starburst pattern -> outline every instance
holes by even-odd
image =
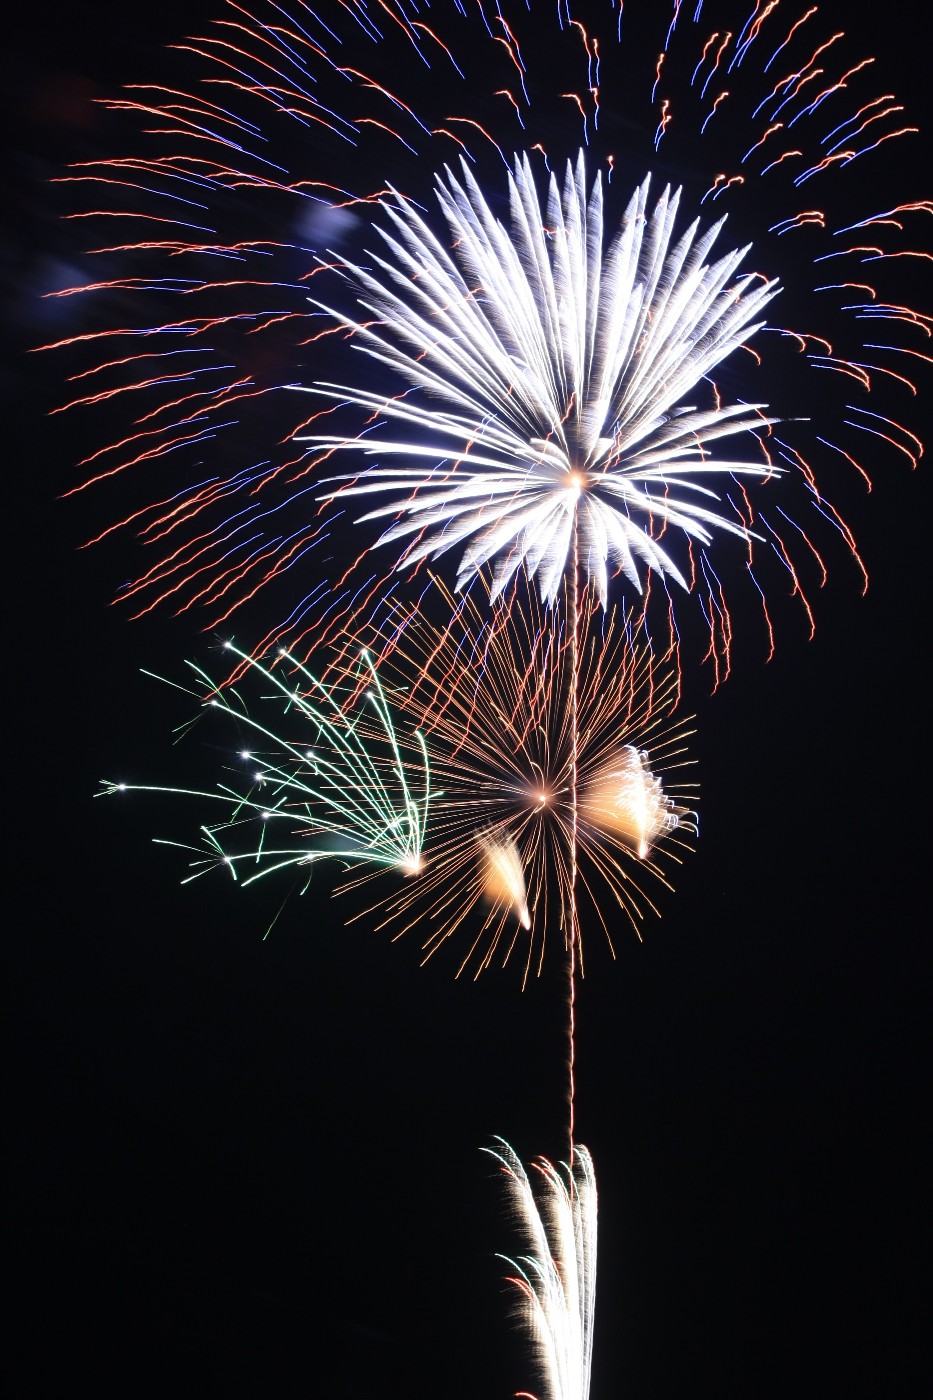
[[[215,626],[326,543],[329,555],[344,501],[376,498],[364,519],[388,522],[381,540],[398,546],[386,570],[362,564],[371,538],[335,580],[313,569],[257,651],[271,654],[288,631],[299,641],[374,628],[380,672],[396,663],[391,710],[371,662],[376,720],[352,715],[362,691],[305,673],[294,692],[259,667],[313,728],[306,752],[242,710],[237,715],[276,750],[259,756],[251,786],[219,785],[229,820],[202,828],[210,865],[254,862],[259,874],[332,856],[421,874],[427,813],[426,744],[437,750],[444,798],[422,879],[380,904],[388,922],[431,920],[426,956],[486,907],[463,960],[484,965],[525,937],[527,975],[559,932],[569,986],[569,1168],[542,1163],[543,1208],[517,1156],[502,1142],[495,1151],[528,1234],[529,1252],[514,1264],[548,1400],[586,1400],[592,1347],[596,1198],[590,1155],[574,1143],[574,984],[582,965],[580,899],[586,899],[609,937],[618,907],[638,926],[649,903],[640,880],[697,828],[689,794],[667,791],[667,774],[684,764],[684,727],[668,725],[678,681],[659,677],[654,656],[678,654],[680,633],[664,597],[668,642],[657,649],[622,611],[594,620],[620,574],[629,599],[659,576],[699,595],[717,684],[728,669],[733,630],[724,590],[706,551],[719,533],[735,536],[774,640],[757,561],[775,557],[814,624],[788,536],[823,583],[824,561],[783,491],[769,520],[747,484],[792,474],[808,514],[817,513],[858,558],[851,533],[818,485],[826,462],[865,473],[855,441],[918,460],[920,441],[867,397],[879,380],[915,394],[904,365],[923,362],[933,323],[881,285],[892,258],[926,258],[899,236],[933,203],[878,193],[855,214],[813,207],[808,194],[888,140],[911,133],[892,100],[862,90],[863,69],[832,52],[842,33],[811,38],[808,20],[758,3],[718,30],[674,0],[661,47],[641,44],[639,95],[649,122],[617,110],[634,196],[606,239],[603,174],[613,177],[615,141],[603,135],[609,88],[601,75],[606,32],[620,45],[622,3],[603,6],[598,34],[560,5],[547,11],[562,52],[555,98],[583,124],[553,123],[524,54],[547,55],[541,6],[505,1],[467,13],[461,1],[342,3],[326,23],[308,6],[257,0],[185,46],[206,69],[188,88],[160,85],[112,104],[142,125],[133,154],[78,166],[69,178],[96,191],[81,217],[124,232],[95,246],[104,271],[77,292],[120,298],[119,317],[60,339],[99,352],[75,370],[71,408],[123,404],[126,425],[87,455],[82,488],[144,463],[161,468],[156,496],[124,516],[159,556],[125,591],[140,607],[208,605]],[[771,364],[767,392],[744,395],[731,356],[749,345],[773,296],[806,265],[808,304],[827,298],[831,312],[805,329],[772,327],[771,345],[831,382],[828,429],[797,430],[807,407]],[[755,185],[750,221],[765,273],[737,275],[746,247],[709,261],[720,224],[676,233],[680,192],[650,202],[646,172],[677,129],[702,137],[720,130],[712,163],[688,149],[687,205],[742,208],[742,186]],[[447,634],[423,639],[415,609],[401,637],[386,635],[388,573],[457,552],[457,588],[487,580],[496,615],[478,622],[457,605]],[[416,798],[391,715],[399,707],[426,729],[423,795]],[[290,405],[258,448],[239,448],[241,415],[269,393]],[[357,254],[337,224],[379,204],[385,223],[382,254]],[[476,154],[515,152],[508,222],[493,213],[495,182]],[[261,833],[246,851],[231,852],[227,837],[244,822]],[[334,479],[333,462],[349,451],[377,459]],[[433,177],[447,236],[419,202]],[[549,613],[522,612],[523,569]],[[295,845],[274,847],[265,831],[285,819]],[[584,141],[559,184],[544,145],[560,165]],[[513,125],[484,122],[491,97]],[[456,148],[463,174],[436,177]],[[637,154],[627,139],[636,128],[654,130]],[[463,50],[440,37],[468,24]],[[384,142],[406,153],[396,178]],[[678,103],[667,95],[667,74],[679,70]]]
[[[424,733],[436,796],[427,833],[425,868],[418,881],[388,892],[370,912],[397,937],[410,930],[421,936],[425,959],[445,948],[457,949],[458,967],[478,974],[496,962],[519,958],[525,977],[539,972],[551,942],[583,965],[582,923],[598,926],[613,949],[621,914],[640,936],[646,918],[658,912],[649,888],[668,884],[670,866],[691,848],[696,832],[697,789],[688,750],[691,722],[672,714],[678,698],[676,675],[654,659],[639,624],[599,613],[592,593],[585,594],[572,630],[565,590],[546,611],[529,588],[501,615],[491,616],[471,594],[458,600],[436,583],[452,617],[439,629],[414,610],[401,612],[389,639],[367,638],[397,713]],[[581,899],[589,917],[577,916]]]
[[[419,536],[403,557],[410,564],[469,542],[458,566],[458,585],[495,559],[493,600],[523,563],[539,580],[542,599],[552,602],[557,595],[576,528],[581,566],[607,603],[609,563],[641,590],[637,560],[687,587],[683,572],[658,539],[673,526],[706,545],[714,527],[747,538],[746,528],[710,505],[709,477],[730,473],[764,477],[773,471],[763,450],[756,460],[718,460],[709,453],[712,442],[772,424],[757,405],[735,404],[696,409],[684,404],[709,373],[762,326],[755,319],[779,289],[751,274],[731,280],[748,248],[705,261],[723,221],[701,233],[698,220],[675,242],[674,231],[680,195],[666,190],[649,212],[649,180],[636,190],[608,247],[600,174],[589,187],[583,151],[567,168],[562,189],[550,178],[546,208],[540,207],[529,158],[518,161],[509,179],[510,227],[500,224],[464,160],[462,182],[450,173],[436,185],[452,252],[409,201],[383,204],[394,233],[382,234],[389,254],[374,259],[379,275],[348,265],[365,321],[333,314],[371,356],[425,396],[372,394],[347,386],[320,386],[316,392],[364,411],[369,421],[362,439],[317,435],[306,440],[320,446],[427,464],[372,468],[340,493],[403,496],[362,518],[404,515],[383,536],[384,543]],[[401,431],[387,436],[385,419]]]

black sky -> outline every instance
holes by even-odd
[[[169,731],[180,715],[139,667],[171,674],[206,644],[193,627],[164,616],[131,626],[111,607],[115,557],[75,551],[93,514],[58,503],[73,452],[62,423],[43,417],[59,396],[54,367],[22,352],[45,332],[35,296],[65,250],[47,180],[67,154],[94,138],[86,98],[137,70],[190,23],[190,6],[164,7],[157,21],[108,3],[77,14],[56,5],[19,15],[6,77],[12,224],[6,247],[10,311],[4,373],[14,431],[8,470],[8,740],[17,772],[7,791],[13,855],[7,878],[12,1000],[13,1187],[8,1197],[16,1334],[27,1368],[16,1395],[81,1393],[117,1383],[122,1392],[501,1400],[532,1381],[511,1330],[497,1251],[518,1249],[484,1145],[500,1132],[526,1157],[562,1150],[563,988],[557,968],[521,993],[513,971],[455,982],[452,959],[420,968],[415,940],[391,945],[360,922],[346,928],[325,890],[287,902],[267,941],[262,936],[284,895],[205,882],[181,889],[172,854],[149,843],[155,827],[169,835],[173,814],[90,800],[100,780],[132,764],[142,780],[178,762]],[[771,664],[750,657],[715,697],[696,691],[702,838],[643,944],[622,932],[615,963],[597,943],[577,1002],[578,1132],[595,1156],[600,1192],[600,1287],[593,1397],[839,1393],[869,1380],[889,1395],[912,1394],[927,1331],[929,1072],[925,789],[918,770],[926,755],[926,551],[922,476],[891,466],[852,521],[872,578],[866,598],[842,565],[819,600],[814,641],[798,622],[784,628]],[[929,87],[903,0],[868,38],[912,114],[930,131]],[[929,139],[899,149],[907,196],[923,195]]]

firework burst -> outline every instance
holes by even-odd
[[[438,585],[454,615],[441,631],[415,613],[405,615],[390,644],[383,639],[379,667],[397,711],[424,732],[437,794],[428,830],[425,869],[419,880],[372,911],[391,930],[426,927],[425,958],[452,941],[466,940],[458,964],[477,973],[499,959],[508,962],[520,946],[525,975],[541,970],[549,930],[582,969],[580,897],[612,946],[620,921],[639,930],[646,916],[656,910],[645,884],[668,882],[664,867],[689,848],[696,831],[696,784],[690,781],[689,720],[670,717],[678,699],[675,674],[655,661],[638,626],[600,613],[592,593],[582,597],[575,647],[566,588],[548,615],[530,592],[503,617],[490,617],[471,596],[457,602]]]
[[[721,224],[700,235],[697,221],[673,244],[679,195],[665,191],[649,213],[648,181],[635,192],[607,249],[600,176],[589,189],[582,151],[559,188],[552,175],[545,208],[540,208],[529,158],[517,162],[509,181],[511,228],[499,224],[464,160],[462,184],[449,173],[436,187],[453,253],[435,238],[427,221],[406,201],[385,205],[394,235],[384,234],[390,259],[376,258],[379,276],[351,269],[367,321],[336,319],[361,342],[363,350],[427,398],[365,394],[346,386],[321,386],[317,392],[365,411],[371,423],[361,440],[315,435],[307,440],[320,446],[425,464],[371,469],[338,495],[387,494],[402,498],[362,518],[403,515],[382,537],[387,542],[419,536],[403,557],[408,564],[470,542],[458,565],[458,586],[494,560],[494,600],[524,563],[548,603],[557,596],[575,535],[583,574],[594,582],[605,607],[608,597],[607,562],[641,592],[637,560],[686,587],[686,579],[659,538],[678,529],[707,546],[713,527],[747,538],[745,526],[702,503],[716,494],[702,483],[714,475],[768,477],[773,470],[763,449],[757,461],[715,460],[712,442],[772,425],[757,405],[717,404],[702,412],[684,405],[685,394],[698,392],[708,373],[762,326],[753,322],[776,293],[773,282],[755,286],[753,274],[731,281],[748,248],[705,263]],[[377,430],[385,422],[400,426],[401,437]]]
[[[201,689],[188,691],[208,713],[220,713],[248,737],[231,774],[213,790],[106,782],[102,794],[141,790],[196,798],[225,807],[224,819],[203,825],[190,881],[220,866],[246,885],[273,873],[332,860],[363,869],[344,889],[382,869],[414,876],[408,894],[382,890],[375,911],[395,933],[427,918],[426,958],[459,935],[467,940],[458,964],[481,970],[500,956],[506,963],[522,939],[525,976],[541,969],[550,925],[583,963],[579,919],[574,919],[577,877],[612,947],[618,910],[637,930],[654,905],[641,886],[642,875],[668,883],[663,867],[696,836],[696,783],[685,782],[689,721],[670,721],[677,694],[673,675],[656,666],[632,624],[616,628],[614,616],[598,625],[592,598],[582,611],[583,648],[574,728],[569,700],[573,682],[571,641],[565,628],[552,628],[533,597],[491,622],[471,598],[457,602],[438,585],[454,616],[439,630],[413,611],[390,643],[373,631],[366,649],[348,641],[320,679],[286,652],[271,669],[229,643],[225,648],[260,687],[218,686],[206,672],[189,662]]]
[[[250,735],[251,747],[240,751],[233,780],[224,779],[213,792],[161,786],[105,782],[101,795],[140,791],[181,795],[219,804],[226,812],[222,820],[201,825],[201,840],[196,861],[189,881],[221,865],[245,885],[284,868],[305,867],[327,859],[414,874],[420,871],[430,788],[428,763],[422,735],[415,733],[411,745],[422,761],[419,775],[403,754],[383,689],[369,654],[364,653],[342,684],[320,682],[308,669],[283,652],[275,673],[230,644],[225,648],[239,658],[251,676],[270,687],[260,698],[263,708],[276,710],[275,728],[255,716],[256,705],[231,688],[219,689],[201,668],[191,665],[203,689],[195,695],[208,710],[218,711]]]
[[[695,829],[692,795],[663,785],[684,764],[684,727],[669,724],[679,684],[654,668],[679,659],[680,633],[666,585],[671,578],[699,602],[715,684],[729,672],[737,579],[760,610],[765,653],[773,648],[770,595],[775,575],[814,621],[810,594],[826,580],[822,538],[838,539],[860,565],[852,533],[823,490],[843,474],[868,481],[865,458],[917,462],[922,446],[899,419],[927,353],[933,320],[913,309],[897,269],[926,270],[915,231],[933,203],[888,187],[883,148],[915,131],[841,34],[825,29],[815,7],[794,18],[776,4],[627,5],[582,1],[578,12],[514,0],[465,10],[460,0],[335,6],[325,22],[305,5],[256,0],[179,46],[186,73],[110,103],[129,134],[123,154],[77,166],[67,178],[90,197],[74,216],[91,236],[97,275],[56,295],[93,301],[89,319],[60,336],[75,390],[61,413],[104,409],[115,426],[81,461],[80,491],[145,467],[159,482],[96,539],[130,528],[150,554],[122,595],[135,611],[200,608],[215,627],[267,590],[280,617],[256,650],[293,664],[338,635],[376,637],[376,710],[358,725],[359,676],[346,693],[341,668],[289,691],[271,669],[257,668],[313,727],[310,750],[218,700],[272,747],[253,770],[261,789],[220,786],[228,820],[205,828],[201,868],[256,866],[252,877],[331,856],[421,875],[378,905],[386,923],[404,929],[428,916],[427,956],[472,924],[461,964],[480,968],[522,946],[525,975],[540,968],[546,937],[559,936],[569,977],[570,1167],[566,1176],[543,1163],[549,1225],[512,1150],[496,1149],[532,1243],[517,1267],[551,1400],[577,1400],[589,1390],[596,1196],[588,1153],[573,1144],[574,986],[583,953],[581,902],[587,902],[611,942],[617,921],[639,925],[652,903],[641,886]],[[407,567],[457,550],[458,582],[501,599],[491,619],[468,596],[441,637],[412,612],[398,631],[387,581],[398,559],[370,562],[371,538],[340,521],[344,503],[371,492]],[[424,731],[443,797],[432,818],[393,728],[398,708]],[[708,263],[718,214],[729,212],[729,246],[754,244],[754,270],[733,280],[744,250]],[[649,171],[683,191],[684,233],[676,198],[647,199]],[[782,326],[756,323],[780,282]],[[623,608],[598,616],[594,598],[637,608],[642,632]],[[371,218],[384,219],[386,253],[372,254]],[[711,559],[712,543],[732,564],[726,589]],[[522,571],[532,575],[550,614],[536,613]],[[512,182],[510,216],[496,206],[504,170]],[[293,839],[267,842],[270,822]],[[377,457],[365,471],[347,453]]]
[[[727,674],[735,634],[730,608],[744,581],[771,650],[770,595],[789,588],[813,627],[812,593],[825,581],[827,541],[856,544],[825,492],[887,461],[917,461],[921,444],[898,420],[927,359],[931,322],[909,304],[930,255],[915,245],[933,206],[915,192],[890,189],[888,143],[912,141],[915,128],[875,75],[879,69],[816,12],[720,1],[693,8],[582,2],[575,12],[503,0],[493,11],[437,0],[417,15],[393,0],[375,10],[350,2],[327,16],[262,0],[246,11],[237,4],[176,48],[177,76],[112,100],[122,153],[74,168],[75,227],[88,232],[95,270],[80,291],[89,318],[61,336],[74,387],[68,414],[106,413],[76,490],[146,470],[139,502],[99,535],[128,528],[143,541],[149,558],[121,595],[131,610],[200,608],[216,627],[265,589],[280,621],[262,643],[299,650],[371,610],[383,596],[385,576],[367,562],[362,532],[349,547],[334,506],[319,503],[330,468],[309,436],[359,439],[359,412],[307,420],[307,399],[288,391],[326,380],[350,385],[358,405],[380,406],[371,431],[406,516],[396,528],[429,528],[410,555],[462,538],[467,568],[498,555],[506,574],[518,557],[537,568],[545,594],[556,589],[572,512],[583,527],[583,564],[602,585],[605,563],[621,571],[618,592],[632,604],[636,561],[686,582],[705,617],[714,681]],[[752,492],[740,467],[749,456],[760,473],[762,452],[716,453],[739,470],[719,479],[715,529],[735,536],[727,589],[710,556],[701,498],[649,461],[655,484],[634,480],[618,418],[635,404],[612,397],[625,375],[572,400],[548,368],[491,354],[476,392],[474,454],[491,451],[507,491],[464,508],[471,486],[437,483],[414,503],[381,425],[431,412],[426,384],[390,406],[380,364],[348,351],[364,342],[346,298],[346,270],[383,282],[376,264],[363,268],[373,207],[388,198],[401,248],[426,229],[425,246],[448,258],[442,226],[428,213],[435,174],[462,156],[483,194],[464,197],[475,210],[490,205],[516,150],[530,153],[517,181],[528,229],[515,243],[538,258],[496,291],[517,308],[522,287],[561,267],[562,237],[542,240],[536,190],[583,145],[589,172],[607,177],[605,226],[619,227],[628,193],[652,171],[682,188],[688,217],[728,213],[732,244],[753,242],[758,298],[780,278],[782,324],[756,337],[756,347],[706,364],[712,408],[767,402],[781,423],[766,443],[774,472]],[[540,331],[563,372],[580,373],[579,340],[567,327],[594,325],[590,313],[568,316],[593,291],[603,250],[587,243],[585,293],[577,261],[560,288],[567,300]],[[661,345],[642,363],[674,434],[688,419],[659,377]],[[659,647],[677,650],[678,633],[665,596],[648,605]],[[516,390],[513,416],[482,417],[489,377]],[[471,227],[467,208],[450,195],[476,247],[497,246],[496,211]],[[589,207],[574,193],[555,227],[592,235]],[[684,549],[672,553],[676,531],[663,530],[674,500],[692,527]],[[441,414],[428,438],[443,473],[458,439],[441,440]],[[565,490],[568,463],[582,474],[582,497]],[[539,333],[517,320],[508,329],[528,347]],[[412,308],[420,292],[406,280],[393,293]],[[532,381],[544,394],[543,406],[520,402]],[[618,348],[600,324],[606,366]],[[507,508],[499,529],[489,522],[495,504]],[[512,457],[516,436],[525,440],[525,460]]]

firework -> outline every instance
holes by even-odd
[[[423,763],[417,779],[403,753],[381,682],[367,652],[343,686],[323,683],[283,651],[278,675],[229,643],[226,648],[243,662],[248,672],[273,687],[260,700],[279,715],[274,729],[257,718],[237,690],[219,689],[200,667],[191,666],[203,687],[198,697],[207,709],[219,711],[249,733],[254,744],[238,753],[239,765],[232,780],[219,782],[214,793],[161,786],[105,782],[102,795],[130,791],[170,793],[215,802],[226,810],[222,820],[202,825],[199,855],[189,880],[220,865],[246,885],[283,868],[302,867],[327,858],[415,874],[420,870],[430,788],[427,754],[422,736],[416,732],[412,742]]]
[[[594,1321],[597,1235],[597,1191],[591,1156],[586,1148],[577,1144],[572,1168],[558,1168],[544,1158],[532,1164],[542,1188],[542,1204],[538,1204],[527,1173],[513,1149],[500,1138],[494,1147],[486,1150],[497,1160],[507,1184],[509,1200],[526,1241],[528,1252],[514,1259],[502,1256],[515,1272],[509,1281],[520,1291],[522,1324],[532,1348],[542,1389],[538,1400],[585,1400],[589,1393]]]
[[[76,167],[69,178],[92,195],[76,217],[95,229],[99,275],[75,291],[97,299],[92,320],[58,342],[74,355],[72,412],[105,406],[119,426],[83,460],[80,491],[145,464],[160,484],[97,538],[130,526],[151,554],[123,595],[135,610],[202,607],[215,627],[267,588],[287,597],[256,655],[290,642],[286,665],[338,635],[372,632],[393,704],[424,732],[444,798],[427,817],[385,701],[358,726],[339,666],[320,680],[305,671],[290,703],[311,710],[311,750],[240,714],[276,751],[253,771],[266,791],[219,788],[229,820],[203,830],[209,866],[252,862],[258,875],[331,856],[420,874],[377,906],[386,923],[406,928],[427,918],[426,957],[468,926],[464,967],[523,946],[526,976],[557,933],[569,979],[569,1169],[541,1166],[550,1218],[543,1221],[518,1158],[503,1144],[497,1151],[532,1241],[517,1269],[552,1400],[588,1393],[595,1255],[595,1189],[588,1153],[574,1144],[574,988],[583,953],[581,902],[611,939],[620,912],[638,928],[652,902],[641,887],[697,828],[691,795],[664,787],[684,762],[684,727],[671,724],[681,640],[667,581],[695,595],[706,624],[715,684],[728,673],[733,639],[730,599],[737,580],[746,581],[771,655],[770,572],[789,588],[813,628],[810,592],[827,578],[819,529],[858,558],[852,533],[823,491],[843,473],[866,479],[865,448],[916,463],[921,444],[897,419],[933,327],[898,291],[896,263],[922,269],[913,231],[933,203],[890,190],[879,149],[914,130],[812,9],[793,19],[778,5],[644,5],[644,33],[626,42],[633,5],[548,6],[515,4],[341,4],[324,21],[305,5],[256,0],[180,46],[195,75],[128,93],[112,106],[134,131],[124,155]],[[345,505],[368,495],[410,570],[455,551],[458,583],[499,604],[492,618],[440,587],[453,618],[440,637],[411,608],[401,628],[388,585],[399,551],[371,562],[369,535],[344,533]],[[781,284],[790,294],[786,326],[759,319]],[[649,173],[661,166],[682,195],[649,200]],[[707,261],[724,212],[733,253]],[[848,184],[865,201],[856,212],[838,189],[851,165],[863,177]],[[274,848],[264,833],[284,818],[292,841]],[[725,588],[709,554],[713,542],[731,567]],[[511,185],[508,219],[496,204],[506,171]],[[261,834],[235,850],[241,818]],[[382,252],[372,253],[372,219],[384,221]]]
[[[264,588],[280,618],[263,645],[301,648],[380,603],[385,575],[341,535],[334,507],[320,504],[334,459],[308,439],[360,440],[359,405],[379,408],[371,433],[395,500],[408,510],[395,529],[429,529],[408,554],[463,540],[468,571],[486,557],[505,573],[521,558],[537,569],[545,594],[557,588],[571,515],[582,523],[582,564],[605,589],[604,568],[621,570],[618,592],[631,605],[637,562],[687,583],[711,633],[707,654],[717,680],[727,672],[734,634],[728,599],[746,582],[771,647],[770,590],[789,585],[812,627],[811,591],[824,581],[826,540],[856,546],[823,489],[884,460],[917,460],[920,442],[896,420],[927,357],[930,321],[908,305],[898,269],[925,270],[930,257],[915,246],[932,203],[889,187],[888,142],[910,142],[914,128],[865,60],[817,12],[710,2],[695,8],[581,2],[571,19],[562,8],[504,1],[490,12],[438,0],[418,15],[392,0],[374,10],[350,3],[327,15],[260,0],[249,12],[238,5],[177,48],[178,76],[113,100],[123,153],[75,167],[76,227],[88,232],[97,271],[80,290],[90,319],[59,340],[73,358],[71,414],[105,412],[111,428],[82,464],[84,486],[144,467],[155,482],[119,522],[143,540],[150,557],[121,595],[131,609],[204,607],[208,625],[218,625]],[[757,335],[754,349],[707,361],[685,328],[674,289],[643,291],[639,310],[618,325],[627,279],[645,277],[648,242],[665,221],[647,211],[640,256],[633,241],[613,288],[582,177],[551,207],[558,236],[543,236],[537,191],[583,144],[593,186],[602,171],[606,228],[622,225],[627,194],[663,163],[690,214],[729,215],[732,244],[753,242],[758,284],[746,283],[746,310],[780,279],[787,287],[788,323]],[[712,521],[669,453],[689,420],[673,390],[716,370],[706,414],[740,410],[725,425],[761,427],[751,405],[766,401],[782,426],[738,456],[719,438],[716,460],[738,470],[720,479]],[[455,326],[496,327],[456,364],[435,362],[440,289],[412,285],[405,261],[422,230],[425,257],[455,266],[469,241],[486,298],[450,306]],[[361,314],[346,303],[348,269],[431,324],[419,387],[403,392],[374,358],[349,352],[379,342],[396,371],[410,349],[379,326],[348,332]],[[640,356],[642,385],[612,369],[638,318],[662,306],[671,341]],[[416,502],[390,455],[437,408],[417,472],[434,483]],[[372,213],[381,201],[394,225],[396,280],[376,263],[363,267]],[[653,433],[634,442],[625,432],[652,403],[668,416],[661,459],[637,464]],[[520,152],[509,251],[502,246],[492,201],[515,152]],[[436,172],[463,156],[471,174],[441,181],[461,251],[430,212]],[[308,420],[306,389],[323,380],[349,385],[358,407],[327,406]],[[560,303],[537,329],[521,297],[556,280]],[[706,550],[712,530],[735,536],[727,589]],[[453,410],[478,430],[469,450],[442,426]],[[485,495],[468,505],[471,473],[485,453]],[[663,595],[653,616],[673,646],[678,635]],[[335,529],[345,574],[323,582]],[[483,346],[491,351],[474,384],[461,379]],[[742,473],[744,459],[773,468],[757,484]],[[546,349],[553,364],[523,360],[516,347]],[[502,250],[501,265],[522,275],[494,274],[486,248]],[[598,287],[616,322],[585,303]],[[705,485],[709,462],[693,460],[690,480]],[[660,382],[665,351],[675,356],[671,385]],[[500,475],[505,496],[488,497],[489,473]],[[690,529],[681,549],[666,521]],[[443,404],[433,399],[432,371],[443,381]]]
[[[487,616],[474,598],[457,599],[437,584],[451,615],[441,628],[400,604],[390,638],[371,627],[366,647],[348,639],[320,677],[283,650],[272,669],[230,643],[224,648],[254,685],[217,685],[207,672],[189,662],[200,689],[187,691],[207,713],[218,712],[248,737],[230,774],[213,790],[106,782],[102,792],[149,791],[199,798],[225,809],[221,820],[203,824],[190,880],[220,866],[247,885],[276,871],[311,866],[326,858],[364,869],[341,889],[381,868],[415,876],[404,892],[384,887],[372,912],[398,936],[412,925],[426,925],[425,958],[460,935],[459,967],[479,971],[523,945],[524,976],[541,971],[549,927],[582,968],[581,892],[614,952],[615,908],[638,930],[654,906],[642,878],[670,883],[663,867],[691,846],[696,829],[697,784],[688,780],[690,721],[671,718],[679,695],[674,673],[655,662],[638,625],[598,616],[593,595],[585,595],[574,630],[555,624],[530,592],[501,616]],[[566,589],[555,614],[567,624]]]
[[[596,775],[582,794],[581,807],[586,819],[594,826],[617,833],[623,842],[631,847],[641,860],[646,860],[658,839],[680,827],[685,814],[664,791],[660,781],[650,769],[650,755],[631,746],[623,746],[615,760]]]
[[[492,615],[471,596],[458,600],[437,585],[452,616],[441,631],[415,611],[402,612],[390,642],[374,636],[371,643],[399,714],[424,733],[438,799],[431,807],[424,872],[416,883],[391,893],[374,913],[392,931],[422,927],[425,958],[447,945],[462,944],[457,966],[479,972],[498,959],[508,962],[519,947],[525,975],[541,970],[549,934],[583,966],[582,924],[593,920],[613,948],[620,915],[639,932],[647,915],[657,911],[645,885],[669,883],[665,867],[679,860],[696,834],[697,785],[690,780],[689,719],[671,717],[678,698],[676,674],[653,657],[640,626],[599,612],[592,593],[584,593],[575,629],[571,628],[566,588],[546,612],[530,590],[502,616]],[[582,897],[589,917],[582,919],[577,905]]]
[[[351,269],[366,322],[341,320],[366,352],[428,398],[366,394],[347,386],[322,386],[316,392],[363,409],[371,423],[362,442],[316,434],[309,442],[422,465],[372,468],[339,495],[376,492],[405,497],[362,518],[404,515],[384,535],[385,542],[419,536],[403,557],[408,564],[470,542],[458,566],[458,586],[495,559],[493,600],[523,563],[549,603],[557,594],[575,533],[583,571],[607,604],[609,563],[641,591],[637,560],[687,587],[684,575],[657,537],[674,527],[709,545],[712,526],[746,537],[744,526],[683,493],[715,496],[702,482],[728,473],[766,478],[772,470],[764,450],[757,461],[717,460],[709,453],[712,442],[771,425],[760,405],[718,404],[703,412],[683,406],[717,365],[764,324],[754,321],[777,291],[775,284],[731,279],[748,248],[705,262],[722,223],[700,235],[696,221],[674,245],[673,236],[680,196],[666,190],[649,213],[648,181],[635,192],[607,249],[600,175],[589,190],[582,151],[559,187],[551,176],[546,207],[540,207],[529,158],[517,162],[509,183],[511,227],[499,224],[464,161],[462,184],[449,173],[436,190],[448,227],[452,255],[408,201],[383,206],[393,226],[388,259],[376,258],[379,276]],[[385,436],[372,421],[400,424],[401,436]]]
[[[484,894],[494,907],[504,906],[512,911],[525,931],[530,931],[531,923],[527,902],[527,892],[520,854],[516,843],[510,839],[496,839],[483,835],[477,837],[477,844],[482,860],[483,870],[482,881]]]

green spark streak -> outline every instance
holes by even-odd
[[[162,792],[220,802],[232,809],[226,821],[201,827],[202,846],[194,847],[181,842],[159,841],[201,854],[184,884],[222,863],[239,880],[238,867],[247,861],[260,868],[241,881],[244,886],[284,868],[328,858],[398,868],[412,874],[420,868],[430,796],[429,762],[423,735],[416,730],[420,772],[417,793],[396,732],[391,711],[370,654],[362,651],[359,672],[341,681],[357,688],[362,711],[347,713],[331,688],[284,650],[279,656],[299,674],[304,694],[264,666],[228,642],[227,649],[274,687],[278,696],[263,696],[264,703],[284,697],[287,713],[295,712],[310,725],[314,736],[300,747],[249,713],[238,693],[236,707],[199,666],[188,664],[213,697],[204,705],[229,715],[273,745],[275,756],[243,755],[254,764],[255,782],[247,792],[221,781],[214,791],[156,785],[127,785],[105,781],[99,796],[122,791]],[[248,850],[230,850],[225,833],[259,822],[259,835]],[[287,820],[296,845],[276,846],[269,838],[273,822]],[[257,786],[266,789],[263,801],[257,800]]]

